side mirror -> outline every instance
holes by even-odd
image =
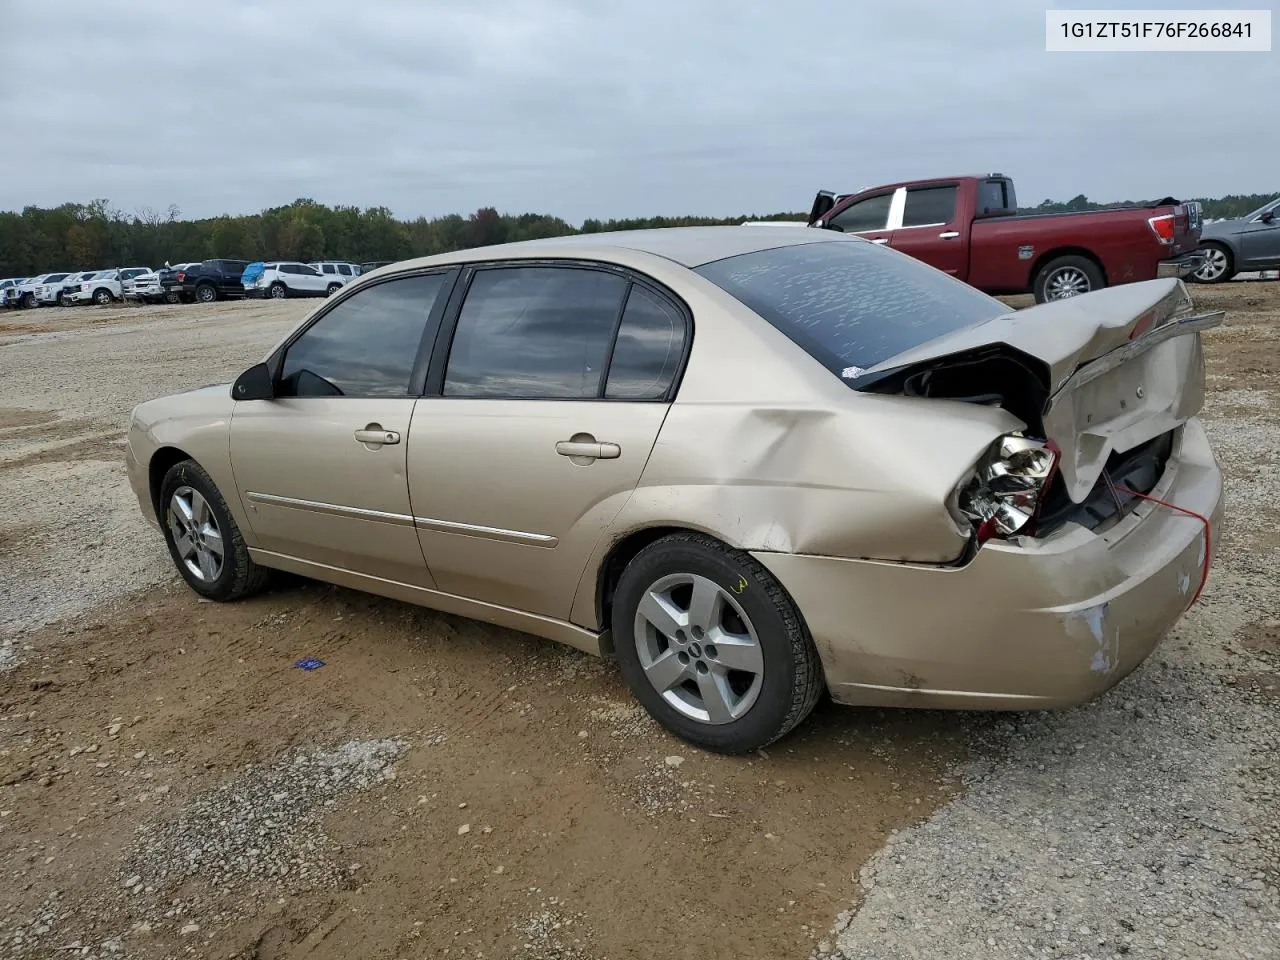
[[[235,381],[232,388],[232,396],[235,401],[260,400],[269,400],[274,398],[274,384],[271,372],[266,363],[259,363],[243,372]]]

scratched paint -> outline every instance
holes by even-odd
[[[1103,603],[1081,611],[1076,615],[1084,620],[1097,645],[1090,663],[1090,670],[1096,673],[1112,673],[1119,665],[1119,630],[1108,623],[1109,604]]]

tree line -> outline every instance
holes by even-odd
[[[221,257],[251,260],[278,259],[307,261],[337,259],[359,262],[402,259],[491,244],[581,233],[675,226],[736,224],[746,220],[807,220],[805,211],[717,218],[696,216],[587,220],[577,227],[551,214],[505,214],[489,206],[471,214],[399,220],[386,207],[327,206],[305,198],[288,204],[254,214],[185,220],[175,205],[164,211],[145,208],[129,213],[113,208],[107,200],[63,204],[53,208],[27,207],[20,212],[0,212],[0,277],[32,275],[51,270],[76,270],[135,265],[153,266]],[[1232,217],[1249,212],[1271,199],[1270,195],[1254,194],[1201,200],[1206,218]],[[1096,209],[1102,206],[1081,195],[1064,202],[1048,200],[1021,212],[1036,213]]]

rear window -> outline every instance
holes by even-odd
[[[917,260],[867,242],[852,240],[797,244],[730,257],[698,267],[696,271],[764,318],[836,375],[851,378],[868,368],[918,345],[1008,312],[1003,303]]]

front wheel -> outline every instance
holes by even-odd
[[[220,492],[205,470],[193,460],[185,460],[176,464],[166,472],[161,485],[161,522],[172,559],[179,573],[194,591],[210,599],[221,601],[237,600],[260,590],[266,583],[267,571],[253,562],[239,530]]]
[[[1036,275],[1033,288],[1036,303],[1065,299],[1103,288],[1105,280],[1099,267],[1090,259],[1077,255],[1066,255],[1054,259],[1045,264]]]
[[[1206,243],[1202,249],[1206,261],[1190,278],[1195,282],[1208,284],[1225,282],[1231,279],[1235,273],[1233,261],[1230,251],[1222,245],[1213,243]]]
[[[689,533],[666,536],[642,550],[624,570],[615,595],[611,623],[620,670],[632,693],[661,725],[683,740],[716,752],[736,754],[754,751],[785,735],[809,715],[825,686],[820,661],[810,635],[792,600],[766,569],[749,556],[702,535]]]
[[[108,290],[104,289],[100,289],[94,292],[93,299],[94,303],[100,306],[108,305],[112,303],[114,298]]]
[[[38,301],[34,294],[28,293],[22,297],[21,306],[25,309],[31,309],[38,306]]]

